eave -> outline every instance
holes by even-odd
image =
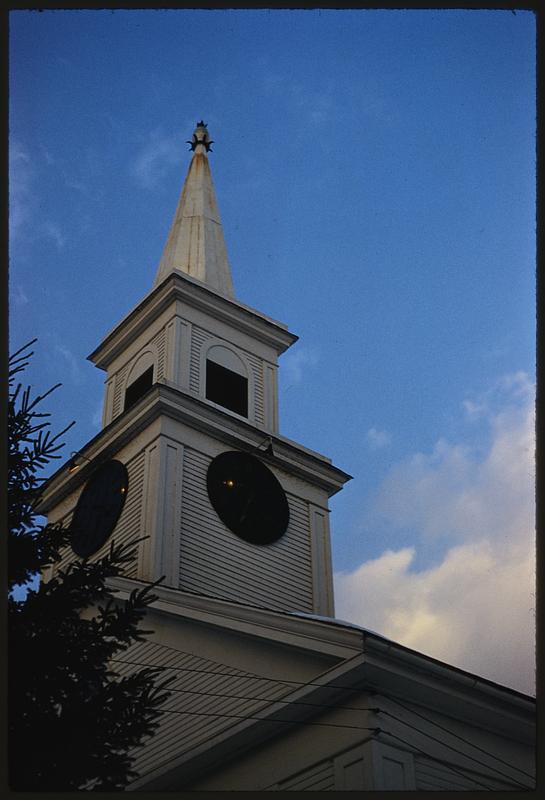
[[[191,783],[205,769],[219,768],[234,758],[289,729],[288,720],[296,725],[315,716],[321,707],[343,703],[353,694],[359,692],[376,693],[377,700],[370,705],[380,704],[379,696],[402,699],[404,703],[419,705],[472,725],[529,745],[533,744],[535,702],[532,698],[438,661],[356,626],[337,620],[281,612],[159,586],[154,589],[158,597],[150,609],[216,629],[219,636],[223,629],[275,642],[280,647],[300,648],[344,658],[329,669],[260,712],[260,719],[253,718],[236,722],[228,729],[156,769],[131,785],[128,789],[158,791]],[[140,582],[117,577],[109,581],[122,600]],[[376,719],[377,726],[388,724],[380,713]]]
[[[299,338],[288,331],[287,326],[235,300],[228,298],[201,282],[177,270],[173,270],[164,281],[145,296],[105,337],[101,344],[87,358],[100,368],[106,370],[108,366],[138,335],[144,331],[167,309],[178,301],[204,312],[242,332],[274,348],[280,355]]]
[[[74,473],[69,472],[68,462],[53,474],[44,485],[38,509],[39,513],[46,514],[86,480],[99,463],[112,457],[143,430],[162,415],[186,424],[194,430],[199,430],[237,449],[255,452],[269,464],[285,470],[326,491],[329,497],[338,492],[351,476],[334,466],[328,458],[277,435],[269,435],[275,454],[271,456],[256,450],[263,442],[266,432],[241,418],[220,410],[215,406],[192,395],[163,384],[155,384],[134,406],[118,417],[85,445],[80,452],[84,459],[84,465]]]

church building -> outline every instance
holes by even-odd
[[[75,523],[73,540],[60,563],[46,572],[46,580],[76,557],[101,558],[112,544],[138,542],[138,556],[122,577],[109,581],[121,598],[164,575],[144,624],[154,632],[122,654],[113,667],[125,674],[145,666],[162,666],[174,678],[157,733],[135,751],[137,776],[128,791],[237,790],[520,790],[534,787],[534,699],[421,654],[356,625],[335,619],[328,501],[351,477],[325,456],[281,435],[278,427],[278,358],[298,339],[286,326],[236,299],[209,165],[210,137],[204,121],[193,131],[191,163],[151,289],[104,338],[88,359],[106,373],[102,430],[47,481],[40,509],[53,522]]]

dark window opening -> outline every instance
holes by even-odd
[[[206,366],[206,398],[242,416],[248,417],[248,382],[247,378],[207,359]]]
[[[151,388],[153,381],[153,364],[127,387],[125,395],[125,400],[124,409],[125,411],[133,405]]]

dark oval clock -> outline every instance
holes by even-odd
[[[289,509],[285,492],[274,474],[258,459],[250,454],[234,451],[228,451],[217,456],[209,465],[207,476],[207,484],[208,494],[213,507],[220,518],[231,531],[250,543],[262,545],[271,543],[279,539],[285,533],[289,520]]]
[[[110,460],[99,467],[91,477],[83,489],[75,509],[71,525],[73,531],[72,535],[71,544],[73,551],[83,559],[98,551],[111,534],[119,518],[125,502],[128,488],[128,473],[124,464],[117,460]]]

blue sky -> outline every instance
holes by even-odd
[[[203,117],[215,142],[210,158],[238,300],[288,324],[301,340],[280,360],[281,433],[327,455],[355,478],[332,501],[331,521],[338,615],[470,670],[529,692],[532,684],[533,398],[535,375],[535,18],[524,11],[311,10],[11,12],[10,18],[10,306],[12,350],[37,335],[39,342],[29,377],[40,390],[63,381],[49,403],[56,426],[78,421],[67,439],[66,456],[98,432],[104,375],[85,360],[106,333],[151,287],[190,158],[185,142]]]

